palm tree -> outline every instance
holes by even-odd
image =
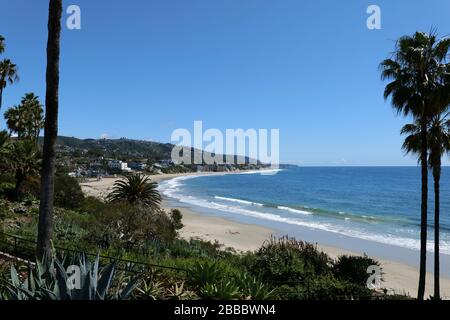
[[[21,104],[8,109],[4,114],[8,128],[11,133],[16,133],[19,139],[24,139],[37,142],[39,135],[44,123],[43,114],[43,108],[37,97],[32,93],[27,93],[22,99]]]
[[[6,170],[6,155],[9,153],[7,152],[10,140],[10,137],[7,131],[5,130],[1,131],[0,132],[0,168],[2,171]]]
[[[5,39],[4,37],[0,35],[0,54],[4,52],[5,48],[5,42],[4,44]]]
[[[2,101],[3,91],[6,87],[8,83],[11,84],[19,80],[17,68],[18,67],[14,64],[8,59],[4,59],[4,60],[0,62],[0,111],[2,106]]]
[[[418,299],[423,301],[425,289],[427,241],[428,181],[428,144],[427,140],[428,132],[428,122],[439,110],[435,97],[437,91],[442,86],[442,82],[449,67],[446,61],[450,44],[450,39],[437,40],[434,34],[417,32],[412,36],[403,36],[397,42],[393,58],[384,60],[380,65],[383,80],[393,80],[385,87],[384,98],[391,97],[392,105],[398,112],[406,116],[411,115],[417,120],[420,126],[420,158],[422,181],[421,203],[420,260]]]
[[[39,150],[34,142],[35,141],[23,140],[17,140],[10,144],[9,158],[7,162],[7,166],[14,172],[15,178],[14,200],[18,200],[20,197],[21,191],[23,184],[28,177],[36,174],[40,171],[41,159]]]
[[[36,251],[38,259],[51,254],[51,244],[53,224],[54,183],[56,155],[55,148],[58,130],[58,111],[59,101],[58,97],[59,89],[59,70],[60,48],[61,21],[62,11],[62,0],[49,0],[49,6],[48,29],[47,56],[46,85],[46,104],[44,132],[43,159],[41,177],[40,202],[37,247]]]
[[[439,299],[440,297],[440,263],[439,254],[440,208],[440,188],[441,166],[441,159],[445,154],[450,152],[450,119],[447,119],[448,114],[435,116],[430,123],[428,129],[429,164],[429,166],[433,173],[434,183],[435,205],[434,227],[435,229],[434,275],[435,279],[434,284],[434,298]],[[401,133],[408,135],[404,141],[403,148],[407,153],[419,154],[421,149],[420,128],[420,123],[417,122],[413,124],[407,124],[402,128]]]
[[[115,182],[112,192],[107,196],[107,200],[113,202],[127,202],[133,205],[141,205],[155,209],[158,208],[161,202],[161,197],[157,189],[158,183],[150,181],[150,178],[140,174],[125,175],[125,180],[119,180]]]

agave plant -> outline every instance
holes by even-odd
[[[243,292],[244,299],[249,300],[268,300],[274,298],[275,294],[274,295],[274,290],[271,290],[268,285],[265,284],[255,277],[251,276],[247,273],[240,273],[236,279],[237,283]]]
[[[200,290],[200,294],[201,298],[205,299],[218,300],[235,300],[240,299],[242,295],[240,289],[237,284],[233,281],[229,280],[222,280],[216,283],[208,283],[203,286]]]
[[[140,174],[126,175],[124,180],[119,180],[115,182],[112,192],[107,196],[107,200],[111,202],[127,202],[133,205],[137,204],[152,208],[159,208],[162,199],[157,189],[158,183],[150,181],[150,178]]]
[[[120,288],[117,293],[112,294],[112,287],[116,274],[116,263],[111,263],[100,270],[99,264],[100,260],[98,256],[93,263],[87,260],[85,255],[81,255],[78,260],[78,264],[73,266],[79,271],[78,286],[73,284],[64,267],[64,261],[52,258],[44,258],[42,262],[38,260],[34,265],[29,265],[27,274],[25,278],[19,276],[17,269],[13,265],[11,268],[10,281],[5,285],[6,293],[3,298],[14,300],[113,300],[117,299],[122,300],[128,299],[138,283],[138,277],[135,277],[122,287],[119,283]]]
[[[192,300],[197,299],[197,298],[196,294],[192,291],[186,289],[185,286],[185,282],[180,282],[182,283],[175,283],[170,289],[169,287],[168,293],[166,297],[170,300]]]
[[[201,263],[197,261],[194,265],[189,271],[189,276],[191,281],[193,285],[203,286],[207,284],[217,283],[223,276],[223,270],[216,264],[218,263],[213,263],[209,262]]]

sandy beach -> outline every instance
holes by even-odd
[[[163,201],[162,206],[167,209],[176,208],[182,210],[184,227],[179,234],[185,239],[196,238],[213,241],[217,241],[227,247],[231,247],[239,251],[250,251],[255,250],[273,235],[277,235],[277,231],[257,225],[240,223],[219,217],[209,216],[197,213],[184,207],[170,206],[167,201]],[[406,293],[414,297],[417,293],[418,273],[417,269],[406,264],[379,258],[374,256],[376,260],[380,261],[384,273],[383,280],[384,278],[383,286],[391,292],[400,293]],[[81,184],[83,190],[86,195],[103,198],[110,192],[115,181],[121,177],[115,178],[105,178],[99,181],[95,180],[88,181]],[[340,248],[324,245],[317,243],[318,247],[333,258],[346,254],[349,255],[357,255],[359,254]],[[188,174],[170,174],[151,176],[152,181],[158,182],[180,176],[193,175],[199,175],[199,173],[190,173]],[[450,299],[450,279],[445,278],[441,278],[441,296]],[[433,273],[427,273],[426,297],[431,296],[433,289]],[[207,175],[219,175],[224,173],[201,173]]]

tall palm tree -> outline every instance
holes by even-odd
[[[432,171],[434,180],[435,209],[434,222],[435,239],[434,254],[434,298],[440,299],[440,249],[439,245],[440,229],[440,188],[441,166],[441,160],[444,155],[450,152],[450,119],[447,118],[448,114],[436,116],[432,119],[428,127],[429,166]],[[402,128],[401,133],[408,135],[404,141],[403,148],[407,153],[419,154],[421,149],[420,128],[420,123],[417,122],[413,124],[407,124]]]
[[[450,39],[437,40],[436,35],[417,32],[412,36],[403,36],[397,42],[395,51],[392,58],[384,60],[380,65],[383,80],[387,79],[392,81],[386,86],[384,94],[385,98],[391,97],[392,105],[398,112],[406,116],[411,115],[420,123],[420,157],[422,184],[421,198],[420,265],[418,293],[418,299],[423,301],[425,289],[427,241],[428,181],[428,121],[440,110],[435,98],[436,92],[440,88],[448,68],[446,61],[450,44]]]
[[[44,133],[43,160],[41,177],[40,200],[37,249],[36,248],[37,257],[42,258],[47,255],[51,255],[51,244],[53,224],[54,183],[56,152],[55,148],[58,130],[58,111],[59,101],[58,97],[59,89],[59,70],[60,48],[61,21],[62,11],[62,0],[49,0],[49,6],[48,29],[47,56],[46,85],[46,103]]]
[[[18,75],[17,66],[14,64],[8,59],[4,59],[4,60],[0,62],[0,109],[1,111],[2,103],[3,91],[6,87],[8,83],[12,84],[18,81],[19,79]]]
[[[161,202],[161,197],[157,189],[158,183],[150,181],[150,178],[139,174],[126,175],[124,180],[119,180],[115,182],[112,192],[108,195],[107,200],[114,202],[127,202],[133,205],[141,205],[155,209],[158,208]]]
[[[5,39],[4,37],[0,35],[0,54],[4,52],[5,48]]]

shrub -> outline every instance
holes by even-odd
[[[65,208],[72,209],[80,208],[83,204],[84,195],[80,186],[77,179],[64,174],[59,173],[55,177],[55,205]]]
[[[323,276],[313,277],[306,279],[304,283],[294,287],[285,285],[277,288],[276,291],[282,299],[295,300],[341,300],[360,299],[362,300],[371,298],[371,291],[365,287],[353,284],[343,280],[337,279],[330,275],[325,275]]]
[[[219,267],[216,262],[203,262],[205,263],[196,262],[193,267],[190,268],[189,273],[189,277],[191,284],[197,286],[202,287],[208,284],[216,283],[223,277],[224,273],[223,268]]]
[[[0,197],[11,198],[12,198],[15,186],[15,184],[13,183],[7,182],[3,182],[1,183],[0,184]]]
[[[370,266],[380,266],[379,262],[375,260],[370,258],[366,255],[362,256],[352,256],[344,255],[340,256],[333,266],[333,272],[335,276],[341,279],[349,281],[349,282],[363,286],[365,286],[369,275],[367,271]]]
[[[298,282],[307,277],[318,274],[325,274],[331,272],[330,259],[325,253],[318,251],[316,247],[310,244],[292,239],[287,238],[275,239],[274,238],[267,242],[251,257],[247,256],[246,259],[250,262],[249,271],[256,275],[260,276],[264,281],[283,282]]]
[[[172,221],[173,227],[176,229],[174,230],[179,230],[183,228],[184,226],[182,222],[183,215],[182,215],[181,211],[177,209],[174,209],[170,211],[170,214],[169,214]]]

